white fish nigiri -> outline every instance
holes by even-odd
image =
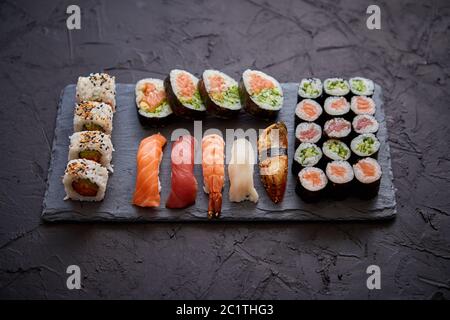
[[[239,202],[247,200],[257,203],[259,197],[254,185],[253,179],[254,165],[256,164],[255,159],[254,151],[250,142],[244,138],[242,138],[234,141],[231,152],[231,158],[228,167],[228,173],[230,181],[229,200],[233,202]]]

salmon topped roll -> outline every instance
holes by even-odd
[[[115,77],[105,73],[91,73],[88,77],[83,77],[79,76],[76,88],[76,96],[77,102],[88,101],[93,101],[106,103],[110,105],[113,111],[115,111],[116,104],[115,93],[116,95],[115,81]]]
[[[171,108],[167,100],[163,81],[159,79],[146,78],[137,82],[135,90],[137,111],[140,122],[144,125],[149,125],[160,124],[168,120],[173,113]]]
[[[219,70],[205,70],[199,83],[199,91],[208,112],[220,118],[229,118],[238,115],[241,109],[241,105],[238,85],[237,81]]]
[[[161,186],[159,178],[159,168],[163,154],[163,149],[166,143],[166,139],[162,135],[158,133],[143,139],[140,144],[137,154],[137,163],[136,184],[133,199],[133,204],[142,207],[158,207],[160,204],[160,194]]]
[[[168,101],[175,115],[186,118],[191,119],[199,118],[205,116],[206,108],[202,101],[198,87],[199,79],[192,74],[184,70],[175,69],[170,71],[164,82],[164,86],[166,91]]]
[[[86,101],[77,104],[74,111],[74,118],[73,123],[75,132],[84,131],[99,131],[103,132],[107,134],[111,134],[113,127],[113,113],[111,108],[108,104],[92,101]]]
[[[225,173],[224,168],[224,153],[225,143],[221,136],[215,134],[211,134],[205,136],[202,140],[202,163],[204,186],[204,191],[209,194],[208,213],[208,217],[211,218],[219,217],[221,212],[222,202],[222,190],[224,183],[224,177]]]

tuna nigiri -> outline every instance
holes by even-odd
[[[166,140],[162,135],[158,133],[143,139],[140,144],[137,155],[137,168],[136,185],[133,200],[133,204],[142,207],[156,207],[160,205],[160,192],[161,188],[159,178],[159,168],[163,153],[163,148],[166,144]]]
[[[171,192],[166,203],[166,208],[184,208],[191,205],[195,202],[197,190],[197,182],[193,172],[194,170],[194,156],[195,138],[189,135],[185,135],[178,138],[173,144],[171,156],[172,169],[171,176]]]
[[[222,203],[222,190],[224,183],[224,140],[218,134],[212,134],[204,137],[202,141],[202,164],[204,183],[204,192],[209,193],[208,216],[209,218],[213,217],[217,217],[220,215]]]
[[[254,187],[253,179],[253,175],[255,160],[254,151],[250,142],[244,138],[242,138],[234,141],[231,152],[231,158],[228,167],[228,171],[230,182],[229,200],[233,202],[240,202],[246,200],[257,202],[259,197]]]

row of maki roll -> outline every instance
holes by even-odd
[[[86,77],[79,77],[76,89],[76,97],[77,103],[74,110],[73,126],[75,131],[70,137],[70,142],[68,156],[68,163],[64,172],[63,181],[67,199],[83,201],[100,201],[104,199],[108,178],[108,171],[113,172],[113,167],[111,162],[114,149],[111,139],[111,135],[113,127],[113,116],[116,109],[115,77],[109,75],[105,73],[96,73]]]
[[[354,96],[366,96],[371,97],[374,92],[374,84],[372,80],[361,77],[353,77],[348,80],[337,77],[324,79],[323,83],[319,78],[306,78],[301,80],[298,91],[298,102],[303,99],[314,99],[320,101],[330,96],[345,96],[349,97]]]

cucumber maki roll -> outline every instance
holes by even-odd
[[[324,131],[325,135],[329,138],[344,139],[349,137],[351,130],[351,123],[343,118],[334,118],[325,122],[324,127]]]
[[[165,91],[167,95],[167,99],[171,108],[175,115],[189,119],[194,119],[203,117],[206,113],[206,108],[203,103],[198,88],[199,79],[187,71],[175,69],[170,71],[164,82]]]
[[[348,81],[341,78],[329,78],[324,81],[323,87],[324,85],[324,91],[327,96],[344,96],[348,95],[350,91],[350,87]]]
[[[369,115],[357,115],[353,120],[352,124],[354,131],[358,134],[372,133],[374,134],[378,131],[379,127],[379,124],[377,120],[373,116]]]
[[[320,140],[322,136],[322,129],[318,124],[310,122],[302,122],[296,127],[295,134],[296,139],[295,144],[296,148],[300,143],[318,143]]]
[[[304,121],[311,122],[320,122],[319,118],[320,118],[323,112],[322,108],[319,103],[311,99],[304,99],[298,103],[295,109],[295,122],[296,124]]]
[[[367,157],[371,156],[375,158],[377,157],[378,151],[380,146],[380,142],[374,134],[369,133],[359,135],[352,140],[350,146],[353,153],[358,157],[355,158],[362,157]]]
[[[202,78],[199,82],[199,90],[200,94],[208,112],[220,118],[230,118],[239,114],[241,106],[238,83],[234,79],[219,71],[215,70],[205,70],[203,73]]]
[[[376,111],[376,106],[374,101],[372,98],[363,96],[353,96],[351,100],[351,109],[355,115],[361,115],[363,114],[374,115]]]
[[[322,152],[320,148],[316,144],[312,143],[301,143],[296,150],[294,155],[294,159],[292,167],[292,173],[296,176],[302,168],[316,166],[322,158]]]
[[[379,191],[382,172],[381,168],[379,164],[375,159],[371,158],[365,158],[358,161],[353,167],[355,178],[356,178],[355,183],[357,187],[356,190],[356,195],[364,199],[369,199],[375,197]]]
[[[354,173],[352,168],[350,164],[346,161],[340,160],[336,160],[338,161],[333,161],[327,164],[326,169],[326,174],[329,180],[330,195],[335,199],[340,200],[346,198],[350,194],[353,178],[354,180]]]
[[[321,97],[322,95],[323,90],[323,86],[321,80],[316,78],[304,78],[306,79],[302,79],[299,85],[298,93],[299,101],[303,99],[317,99]]]
[[[325,192],[328,180],[325,174],[321,169],[314,167],[306,167],[301,170],[298,175],[297,185],[295,190],[302,200],[306,202],[316,202],[321,199]]]
[[[333,117],[338,116],[348,118],[350,118],[350,105],[346,98],[342,97],[327,97],[324,104],[324,108],[326,115],[325,119],[329,119]]]
[[[277,80],[270,76],[260,71],[246,69],[243,74],[240,86],[241,96],[241,102],[245,110],[254,116],[265,119],[275,118],[283,105],[283,92],[281,86]]]
[[[347,160],[350,158],[351,152],[348,146],[343,142],[339,140],[335,139],[329,139],[323,143],[323,148],[322,146],[323,153],[326,157],[332,160]]]
[[[169,120],[172,116],[173,112],[167,100],[163,80],[147,78],[137,82],[135,89],[137,111],[140,122],[144,125],[156,125],[161,124]]]
[[[354,78],[350,78],[349,82],[350,86],[350,89],[353,95],[370,96],[372,96],[374,92],[374,84],[372,80],[361,77],[352,77]]]

